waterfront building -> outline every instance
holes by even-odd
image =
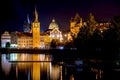
[[[33,38],[32,43],[33,41],[32,46],[34,48],[40,48],[40,22],[38,20],[38,14],[36,8],[35,9],[35,18],[33,23],[32,21],[32,40]]]
[[[32,44],[33,40],[32,37],[32,33],[26,33],[28,32],[24,33],[26,32],[21,32],[15,31],[17,32],[11,32],[11,47],[25,48],[32,48]]]
[[[11,43],[11,37],[8,31],[5,31],[1,36],[1,47],[5,48],[6,47],[6,43]]]
[[[34,20],[31,24],[31,20],[30,22],[28,14],[27,16],[27,23],[25,23],[23,27],[24,29],[24,31],[22,32],[15,31],[10,33],[6,31],[2,34],[1,39],[1,47],[5,47],[5,46],[8,41],[11,45],[11,47],[24,48],[50,48],[51,41],[54,40],[59,42],[61,46],[61,43],[64,44],[68,42],[71,42],[73,39],[72,35],[73,36],[76,38],[78,33],[79,33],[81,27],[86,26],[87,26],[87,23],[84,21],[82,19],[79,15],[78,12],[73,19],[72,17],[70,21],[70,26],[68,31],[65,31],[63,32],[59,30],[59,27],[54,18],[52,20],[48,27],[48,29],[42,32],[40,32],[40,23],[38,19],[38,13],[35,7],[34,16]],[[109,28],[111,24],[110,22],[97,22],[96,27],[96,29],[100,30],[101,34],[104,30],[110,29]]]
[[[35,7],[34,17],[34,21],[31,24],[30,21],[28,15],[27,18],[27,22],[28,23],[24,24],[23,28],[24,26],[24,31],[22,32],[14,31],[16,32],[12,32],[10,33],[6,32],[1,36],[1,40],[2,44],[1,42],[2,47],[5,47],[5,44],[8,42],[10,42],[12,48],[49,48],[50,46],[51,41],[54,39],[56,39],[61,42],[63,41],[63,37],[62,33],[59,29],[59,27],[57,23],[56,24],[55,19],[52,19],[52,21],[49,26],[47,30],[43,32],[40,32],[40,23],[38,19],[38,13]],[[31,25],[31,26],[30,28],[30,23]]]
[[[50,36],[51,40],[56,39],[60,41],[60,43],[63,39],[62,36],[62,33],[59,29],[58,25],[55,21],[55,19],[53,19],[49,26],[50,34]]]

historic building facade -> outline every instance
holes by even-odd
[[[64,40],[63,37],[62,31],[59,30],[59,27],[55,20],[56,19],[52,19],[52,20],[49,26],[47,31],[41,32],[40,31],[40,23],[38,19],[38,14],[36,8],[34,14],[35,14],[34,19],[35,20],[31,23],[30,22],[28,16],[27,19],[27,23],[25,23],[24,27],[23,25],[24,29],[24,32],[17,32],[19,31],[11,32],[12,33],[5,32],[1,37],[1,43],[2,47],[5,47],[5,45],[8,41],[9,43],[10,41],[11,47],[24,48],[49,48],[50,46],[51,41],[54,39],[56,39],[60,42],[62,42]],[[7,37],[9,34],[9,38],[5,38],[5,39],[2,37]],[[67,42],[68,37],[66,40]],[[30,25],[30,23],[31,24],[31,28]],[[67,38],[67,33],[66,36]]]
[[[61,43],[63,39],[62,34],[62,33],[59,29],[58,25],[55,21],[55,19],[53,19],[49,26],[50,34],[51,41],[53,39],[58,39]]]
[[[1,47],[6,47],[6,43],[9,43],[7,42],[11,43],[11,37],[8,31],[5,31],[1,36]]]
[[[60,31],[59,28],[59,27],[54,18],[52,20],[50,24],[49,25],[47,30],[43,32],[40,32],[40,23],[38,19],[38,13],[36,9],[35,8],[35,13],[34,11],[35,16],[34,17],[34,21],[31,23],[30,19],[29,21],[29,16],[27,16],[27,22],[23,25],[24,31],[22,32],[17,32],[19,31],[12,32],[10,33],[6,31],[2,34],[1,39],[1,47],[5,47],[7,42],[9,42],[11,45],[11,47],[24,48],[49,48],[50,46],[51,41],[55,39],[56,40],[60,42],[61,42],[65,43],[73,40],[73,36],[74,37],[76,38],[78,33],[79,33],[81,27],[85,26],[88,24],[82,20],[82,16],[81,18],[78,13],[76,14],[74,18],[71,18],[70,23],[69,31],[65,32]],[[112,24],[109,22],[98,22],[96,26],[96,29],[100,30],[101,33],[105,30],[109,29],[109,26]]]
[[[10,36],[11,34],[11,47],[25,48],[32,48],[33,43],[32,34],[33,33],[27,33],[21,32],[15,31],[17,32],[11,32]]]
[[[33,45],[32,44],[33,48],[39,48],[40,46],[40,22],[38,20],[38,14],[36,10],[36,7],[35,9],[35,19],[33,23],[32,21],[32,33]]]

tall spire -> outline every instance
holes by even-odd
[[[30,24],[29,14],[27,14],[27,23]]]
[[[38,22],[38,13],[36,9],[36,6],[35,9],[35,13],[34,11],[35,15],[35,20],[33,21]]]

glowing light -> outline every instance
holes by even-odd
[[[67,37],[67,34],[63,35],[66,37]]]
[[[17,54],[13,54],[15,53],[11,54],[10,55],[10,61],[16,61],[17,59]]]
[[[54,37],[54,35],[50,35],[50,37]]]
[[[40,54],[40,61],[44,61],[45,57],[45,54]]]
[[[63,50],[64,48],[64,46],[60,46],[57,48]]]
[[[58,37],[60,37],[58,33],[57,36]]]

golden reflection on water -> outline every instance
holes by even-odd
[[[32,64],[32,75],[31,75],[33,80],[40,80],[40,63],[36,63],[34,62]],[[33,54],[32,57],[32,61],[37,61],[41,60],[40,59],[39,55],[35,54]]]
[[[74,75],[73,74],[70,76],[70,80],[74,80]]]
[[[9,58],[7,54],[2,54],[1,57],[1,65],[2,71],[3,71],[5,75],[9,75],[10,73],[11,71],[12,73],[12,69],[15,69],[16,73],[15,71],[16,75],[15,73],[16,80],[26,80],[26,79],[17,79],[21,77],[20,72],[24,72],[22,73],[25,74],[25,77],[27,73],[27,79],[28,80],[62,80],[64,76],[65,77],[65,79],[68,74],[69,78],[68,80],[75,80],[76,78],[77,77],[73,74],[69,75],[67,68],[68,67],[65,67],[61,65],[55,64],[51,62],[52,58],[51,60],[51,55],[39,54],[13,54],[11,55],[10,53]],[[91,71],[94,72],[95,72],[96,76],[95,74],[96,80],[101,79],[102,79],[103,74],[103,70],[94,68],[91,68]],[[63,70],[64,72],[64,73],[62,72]]]
[[[16,71],[16,76],[18,79],[19,71],[25,71],[23,72],[27,73],[25,72],[29,70],[30,71],[30,75],[32,79],[33,80],[41,80],[41,75],[45,73],[46,73],[46,77],[45,80],[47,77],[47,80],[56,80],[61,79],[59,80],[62,80],[62,78],[60,79],[60,76],[62,76],[62,75],[61,71],[62,73],[60,66],[56,65],[54,65],[50,62],[51,60],[50,55],[40,54],[31,54],[33,55],[29,54],[17,54],[16,56],[16,54],[8,59],[7,61],[6,56],[6,54],[3,54],[1,59],[2,63],[1,62],[2,68],[6,74],[9,74],[11,67],[11,66],[16,65],[15,69]],[[11,62],[8,61],[13,61]]]
[[[92,69],[90,70],[96,73],[96,80],[101,79],[103,75],[103,70],[99,69],[90,68]]]

